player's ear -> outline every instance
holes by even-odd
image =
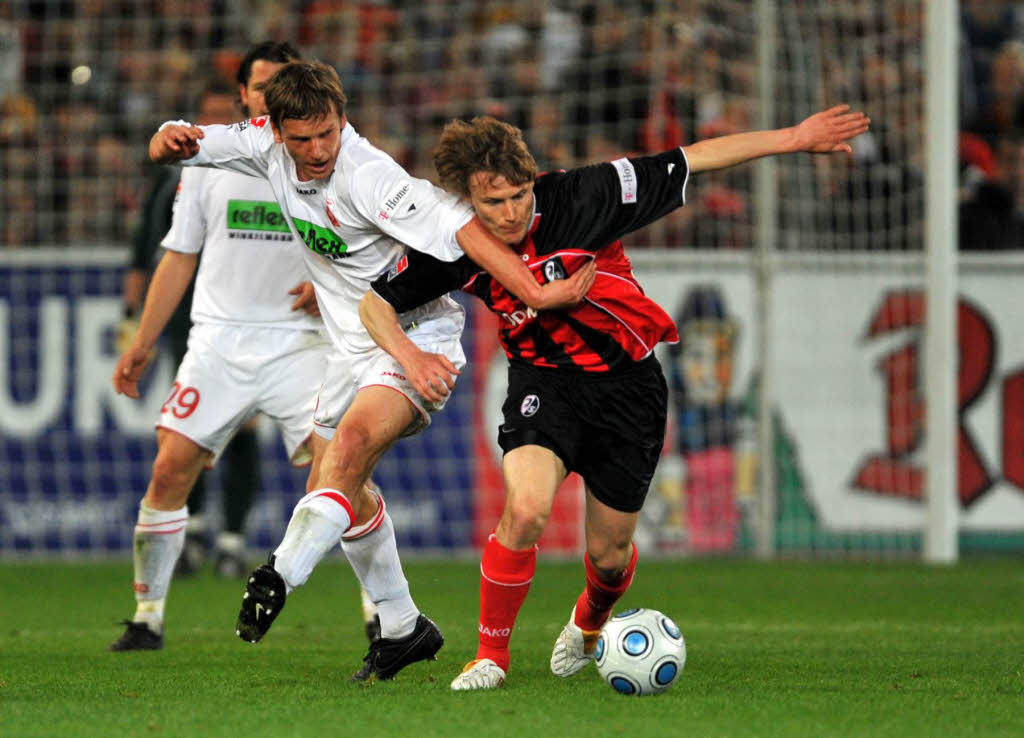
[[[271,120],[271,127],[274,137],[276,143],[283,143],[283,138],[279,129],[275,123]]]

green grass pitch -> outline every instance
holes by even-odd
[[[908,563],[834,562],[642,561],[633,587],[616,609],[648,605],[676,619],[687,640],[688,660],[680,682],[667,694],[640,699],[617,696],[590,667],[568,681],[551,676],[546,662],[582,583],[580,562],[541,563],[512,640],[513,664],[505,687],[489,693],[451,693],[448,682],[475,652],[477,561],[409,561],[405,568],[418,604],[442,627],[447,640],[437,662],[412,665],[392,681],[357,686],[347,681],[366,651],[354,579],[344,562],[329,561],[295,594],[263,643],[249,646],[235,637],[233,627],[243,585],[205,575],[173,583],[167,614],[166,648],[160,652],[113,654],[105,649],[123,630],[116,622],[133,612],[129,563],[0,563],[0,736],[274,736],[559,736],[980,736],[1024,736],[1024,561],[1008,557],[967,560],[950,568]]]

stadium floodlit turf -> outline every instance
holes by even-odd
[[[572,679],[557,679],[547,670],[550,651],[582,582],[580,563],[542,563],[513,637],[513,664],[505,687],[489,693],[451,693],[448,683],[475,651],[478,562],[407,562],[407,575],[419,604],[444,630],[447,640],[437,662],[412,665],[391,682],[362,685],[347,682],[366,650],[356,584],[344,562],[331,561],[316,571],[307,586],[293,594],[268,636],[256,646],[241,642],[233,632],[243,584],[218,580],[208,573],[173,583],[167,614],[166,648],[160,652],[110,653],[105,649],[124,629],[116,623],[133,612],[129,564],[0,563],[0,736],[386,736],[900,736],[1024,736],[1024,565],[1019,558],[968,559],[953,567],[861,562],[642,561],[633,588],[616,609],[641,605],[663,610],[679,623],[687,640],[688,660],[680,681],[665,695],[637,699],[614,694],[591,666]]]

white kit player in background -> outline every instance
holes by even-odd
[[[289,458],[297,466],[312,460],[312,413],[329,343],[324,338],[312,286],[266,180],[224,171],[193,169],[183,171],[174,205],[172,224],[161,245],[167,250],[156,269],[135,337],[117,364],[113,380],[116,391],[138,398],[138,380],[151,358],[154,345],[197,270],[188,347],[157,425],[158,449],[151,481],[141,504],[134,536],[134,585],[137,608],[124,633],[110,648],[115,651],[159,649],[163,644],[164,606],[174,566],[182,551],[188,514],[186,500],[202,468],[212,466],[235,433],[259,412],[273,419],[280,429]],[[256,88],[286,62],[299,56],[290,45],[269,41],[252,48],[242,63],[239,89],[244,111],[264,112],[263,95]]]
[[[374,279],[390,270],[401,271],[407,246],[450,262],[462,255],[462,248],[535,309],[573,304],[581,298],[578,281],[562,280],[542,288],[512,251],[487,235],[467,205],[424,180],[412,178],[386,154],[360,136],[346,118],[344,91],[334,69],[321,63],[296,62],[285,66],[263,88],[270,116],[228,126],[196,127],[182,121],[164,124],[150,141],[150,156],[154,162],[223,168],[267,178],[305,255],[334,352],[329,357],[315,417],[315,444],[323,450],[323,461],[310,473],[309,492],[297,505],[282,541],[266,565],[259,567],[249,579],[238,620],[238,635],[251,643],[261,639],[285,604],[286,594],[306,581],[316,565],[339,539],[364,589],[378,607],[381,629],[355,679],[390,678],[408,664],[433,657],[444,641],[439,629],[415,607],[399,561],[393,526],[381,499],[365,486],[378,459],[402,436],[423,430],[444,401],[432,403],[420,395],[397,361],[374,344],[359,319],[358,304]],[[402,317],[411,341],[432,357],[429,370],[438,376],[456,374],[466,361],[459,341],[464,321],[463,310],[446,295]]]

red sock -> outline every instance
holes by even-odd
[[[614,605],[628,589],[632,582],[637,560],[637,550],[634,543],[631,558],[626,568],[612,581],[601,580],[599,573],[590,560],[588,555],[584,554],[586,586],[576,602],[574,623],[583,630],[592,631],[600,630],[608,618]]]
[[[489,658],[507,672],[509,667],[509,643],[513,626],[519,610],[527,595],[536,567],[536,545],[524,550],[513,550],[503,547],[492,533],[484,549],[481,564],[479,638],[477,659]]]

